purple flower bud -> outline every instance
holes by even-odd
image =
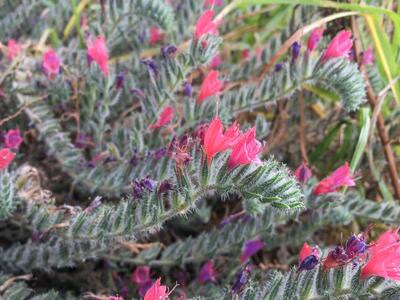
[[[79,132],[75,139],[74,146],[79,149],[81,149],[85,148],[89,145],[91,144],[91,138],[89,137],[85,134],[81,132]]]
[[[242,263],[246,261],[252,256],[260,250],[265,247],[264,241],[257,239],[254,240],[246,241],[243,252],[240,258],[240,260]]]
[[[175,55],[178,49],[175,45],[168,45],[161,48],[161,52],[164,58],[165,59],[171,56]]]
[[[147,266],[140,266],[135,269],[131,276],[131,281],[136,284],[139,285],[141,285],[147,283],[149,280],[150,282],[150,268]]]
[[[150,74],[155,77],[158,76],[159,73],[158,68],[156,62],[152,59],[146,59],[141,61],[141,63],[142,63],[147,67]]]
[[[123,86],[123,85],[125,77],[125,72],[121,72],[117,75],[115,83],[115,87],[118,91],[119,90],[124,87]]]
[[[280,72],[281,71],[283,67],[281,63],[277,63],[274,68],[275,72]]]
[[[185,82],[183,86],[184,92],[186,96],[191,97],[192,97],[193,93],[193,88],[191,84],[192,83],[186,82]]]
[[[216,273],[213,262],[211,261],[209,261],[203,265],[198,275],[197,280],[200,282],[198,283],[212,282],[216,282]]]
[[[298,42],[294,42],[291,47],[292,53],[292,59],[293,61],[297,59],[300,53],[301,47],[301,46]]]
[[[364,253],[367,249],[368,245],[365,241],[363,236],[360,236],[352,235],[348,240],[346,244],[345,249],[346,253],[349,258],[352,258]]]
[[[162,181],[158,188],[157,193],[160,195],[168,193],[168,192],[173,190],[173,186],[169,180],[166,180]]]
[[[298,269],[299,272],[305,270],[311,270],[315,268],[319,262],[319,258],[315,255],[312,254],[312,255],[307,256],[303,261],[302,260]]]
[[[148,190],[149,191],[153,191],[153,190],[155,186],[156,182],[148,177],[145,178],[141,180],[141,184],[143,187],[144,188]]]
[[[306,183],[311,177],[312,176],[312,172],[311,171],[305,163],[304,162],[296,169],[295,173],[297,181],[302,184]]]
[[[236,274],[234,283],[233,284],[231,288],[232,291],[237,294],[241,294],[240,293],[244,288],[248,281],[250,275],[251,269],[252,268],[248,265],[246,265]]]
[[[162,158],[166,155],[166,151],[165,148],[161,148],[161,149],[155,151],[152,156],[153,156],[154,159],[158,160]]]

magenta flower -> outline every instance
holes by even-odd
[[[244,249],[240,258],[241,263],[243,263],[245,262],[252,256],[260,250],[265,247],[264,241],[257,239],[254,240],[246,241],[245,246],[244,244]]]
[[[262,149],[262,145],[256,138],[256,129],[253,127],[239,137],[237,142],[234,146],[228,162],[228,167],[232,168],[236,167],[240,165],[244,165],[252,163],[258,163],[256,164],[262,163],[258,156]]]
[[[4,148],[0,150],[0,171],[5,169],[10,165],[13,160],[15,156],[15,154],[11,152],[8,148]]]
[[[211,9],[206,11],[200,16],[195,26],[195,31],[194,35],[197,40],[207,34],[214,35],[218,35],[218,23],[215,21],[213,21],[214,13],[215,12]]]
[[[197,102],[200,104],[201,103],[208,97],[216,95],[221,91],[223,83],[222,81],[218,79],[219,73],[218,71],[212,70],[207,75],[203,81],[203,82],[200,88],[199,97]]]
[[[220,54],[216,54],[218,55],[214,56],[212,60],[211,59],[210,67],[213,69],[217,69],[221,63],[222,61]]]
[[[20,54],[22,49],[19,43],[15,40],[14,39],[10,39],[8,42],[7,47],[8,52],[7,55],[8,59],[12,61],[15,58]]]
[[[53,78],[57,75],[59,74],[61,62],[59,57],[55,51],[56,50],[50,49],[43,54],[42,62],[42,66],[45,73],[48,77],[49,79]]]
[[[144,300],[164,300],[168,299],[168,297],[172,292],[174,290],[168,291],[168,288],[165,286],[161,285],[161,278],[159,278],[149,289],[146,293],[144,297]]]
[[[204,152],[208,159],[208,163],[211,164],[212,159],[217,153],[224,152],[235,144],[240,134],[239,127],[237,123],[233,123],[224,133],[224,127],[221,121],[218,117],[214,117],[214,118],[207,129],[204,135]]]
[[[241,59],[242,61],[246,61],[249,60],[250,56],[250,50],[248,49],[243,49],[241,53]]]
[[[5,143],[6,147],[14,150],[18,150],[19,147],[23,140],[20,134],[20,130],[18,129],[14,129],[16,130],[10,130],[6,133],[5,138]]]
[[[355,182],[350,170],[348,162],[347,162],[336,170],[330,175],[318,183],[318,185],[314,188],[313,193],[316,196],[330,193],[338,191],[341,187],[348,186],[355,186]]]
[[[307,51],[310,52],[314,51],[318,45],[323,36],[324,28],[316,28],[312,31],[307,43]]]
[[[155,123],[150,126],[150,129],[154,129],[159,128],[166,125],[171,122],[174,116],[174,110],[172,106],[166,106],[160,114],[159,118]]]
[[[340,57],[349,58],[350,54],[350,51],[353,45],[353,42],[350,37],[351,37],[351,32],[349,31],[342,30],[332,39],[327,48],[322,58],[323,63],[324,62],[328,60],[328,59]]]
[[[308,167],[305,162],[301,162],[303,163],[296,169],[295,174],[297,181],[302,184],[306,183],[312,176],[312,172]]]
[[[131,276],[131,281],[136,284],[140,285],[145,283],[149,281],[150,279],[150,268],[147,266],[140,266],[135,269]]]
[[[362,56],[363,60],[363,64],[366,65],[372,65],[374,61],[374,53],[372,48],[370,48],[363,52]]]
[[[197,279],[199,283],[212,282],[216,282],[216,276],[217,276],[214,265],[212,261],[208,261],[202,266],[198,275]]]
[[[104,37],[98,37],[95,39],[89,39],[87,42],[87,52],[89,59],[89,61],[94,60],[99,66],[105,76],[108,76],[109,71],[108,66],[108,52],[106,44],[106,41]]]
[[[156,44],[160,41],[162,40],[163,36],[160,30],[156,27],[152,27],[150,30],[150,34],[149,41],[150,45],[152,45]]]
[[[371,246],[369,250],[370,254],[369,261],[362,267],[361,272],[361,278],[367,278],[371,276],[379,276],[391,280],[400,280],[400,244],[399,240],[398,229],[393,229],[395,230],[390,230],[381,235],[375,245]]]

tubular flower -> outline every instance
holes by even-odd
[[[144,297],[144,300],[164,300],[168,299],[168,297],[172,292],[174,290],[168,291],[168,288],[165,286],[161,285],[161,278],[159,278],[147,291]]]
[[[205,99],[211,96],[213,96],[220,92],[222,88],[222,81],[218,79],[219,73],[218,71],[212,70],[207,75],[203,81],[202,85],[201,85],[199,94],[198,103],[202,103]]]
[[[260,250],[265,247],[265,246],[264,242],[258,239],[254,239],[256,240],[252,240],[248,241],[245,243],[243,252],[240,258],[240,261],[243,263]]]
[[[319,262],[320,258],[319,254],[318,249],[317,247],[312,248],[306,243],[305,242],[299,254],[299,266],[298,270],[299,272],[305,270],[310,270],[314,269]]]
[[[154,124],[150,126],[150,129],[154,129],[159,128],[170,123],[174,116],[174,110],[172,106],[166,106],[160,114],[159,119]]]
[[[48,77],[49,78],[53,78],[54,76],[59,74],[61,61],[54,49],[50,49],[44,53],[42,61],[42,66],[45,73]]]
[[[5,138],[5,143],[6,147],[14,150],[18,150],[19,147],[23,140],[20,134],[20,130],[18,129],[14,129],[16,130],[10,130],[6,133]]]
[[[4,170],[5,169],[10,165],[13,160],[15,156],[15,154],[11,152],[8,148],[4,148],[0,150],[0,170]]]
[[[322,61],[326,62],[325,61],[332,58],[342,57],[349,58],[351,47],[352,49],[353,43],[350,37],[351,37],[351,32],[349,31],[342,30],[332,39],[327,48],[322,58]]]
[[[354,178],[350,172],[349,165],[347,161],[343,166],[340,167],[336,170],[330,175],[321,181],[319,183],[313,190],[313,194],[317,196],[318,195],[326,194],[338,191],[340,187],[347,186],[355,186]]]
[[[398,229],[393,229],[395,230],[390,230],[381,235],[375,245],[371,246],[370,251],[370,258],[368,262],[362,267],[361,272],[361,278],[366,278],[372,276],[379,276],[387,279],[400,281],[400,244],[399,240]]]
[[[213,21],[214,13],[215,12],[211,9],[206,11],[200,16],[195,26],[195,31],[194,35],[196,39],[198,39],[207,34],[214,35],[218,35],[218,23],[215,21]]]
[[[157,43],[162,40],[163,36],[159,29],[157,27],[153,27],[150,29],[150,33],[149,42],[152,46],[153,45]]]
[[[314,51],[318,45],[323,36],[324,28],[316,28],[312,31],[307,43],[307,51],[310,52]]]
[[[218,117],[214,117],[208,128],[205,133],[204,138],[204,152],[208,159],[208,163],[211,164],[212,159],[216,154],[224,151],[233,146],[236,142],[240,134],[239,129],[237,123],[233,123],[224,133],[224,127],[221,121]]]
[[[199,273],[197,279],[200,283],[211,282],[216,282],[216,273],[214,265],[212,261],[208,261],[208,262],[204,264],[201,268]]]
[[[237,142],[234,146],[228,162],[229,168],[233,168],[239,165],[245,165],[251,163],[261,163],[261,161],[258,156],[258,155],[262,149],[262,145],[256,138],[256,128],[251,128],[240,136]]]
[[[363,64],[365,65],[369,65],[373,64],[374,60],[374,53],[372,48],[370,48],[363,52],[362,56],[363,60]]]
[[[147,266],[140,266],[135,269],[131,276],[131,281],[136,284],[141,285],[149,281],[150,279],[150,268]]]
[[[94,40],[90,39],[87,42],[87,52],[90,63],[93,60],[97,63],[105,76],[108,76],[109,71],[108,66],[108,52],[106,44],[106,41],[104,37],[98,37]]]
[[[312,176],[312,172],[304,162],[296,169],[295,174],[297,181],[302,184],[306,183],[311,177]]]
[[[19,43],[15,40],[14,39],[10,39],[7,45],[8,51],[7,55],[8,59],[12,61],[15,58],[21,53],[21,47]]]

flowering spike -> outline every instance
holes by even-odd
[[[212,261],[208,261],[202,266],[198,275],[197,280],[200,282],[198,283],[212,282],[216,282],[216,273],[214,265]]]
[[[95,39],[89,39],[87,42],[87,53],[90,61],[93,60],[97,63],[105,76],[108,76],[109,71],[108,66],[108,52],[106,44],[106,41],[104,37],[98,37]]]
[[[0,150],[0,170],[4,170],[5,169],[10,165],[13,160],[15,156],[15,154],[10,151],[9,148],[4,148]]]
[[[166,106],[160,114],[159,119],[154,124],[150,126],[150,129],[154,129],[159,128],[166,125],[171,122],[174,116],[174,110],[172,106]]]
[[[323,63],[324,62],[329,59],[333,58],[342,57],[349,58],[351,47],[352,49],[353,43],[350,37],[351,37],[351,32],[349,31],[342,30],[332,39],[327,48],[322,58]]]
[[[172,292],[173,290],[170,291],[169,292],[167,287],[163,285],[161,285],[161,278],[159,278],[149,289],[146,293],[144,297],[144,300],[164,300],[168,299],[168,297]]]
[[[239,165],[245,165],[251,163],[255,163],[259,164],[261,161],[258,156],[262,149],[262,145],[256,138],[256,128],[251,128],[240,136],[237,142],[234,146],[228,162],[229,168],[233,168]]]
[[[345,163],[345,164],[337,169],[330,175],[321,181],[319,183],[313,190],[313,194],[317,196],[318,195],[326,194],[338,191],[340,187],[347,186],[355,186],[355,182],[350,170],[348,162]]]
[[[246,241],[243,252],[240,258],[241,263],[243,263],[245,262],[252,256],[260,250],[265,247],[264,241],[257,239],[254,240]]]
[[[214,35],[218,35],[218,26],[217,22],[213,21],[214,13],[215,12],[212,9],[205,11],[200,17],[197,22],[195,27],[195,31],[194,35],[197,40],[207,34]]]
[[[379,276],[387,279],[400,281],[400,244],[399,240],[398,229],[390,230],[381,235],[375,245],[371,246],[370,251],[370,258],[368,262],[362,267],[361,272],[361,278],[366,278],[372,276]]]
[[[51,49],[44,53],[42,61],[42,65],[44,72],[48,77],[50,79],[54,78],[55,76],[59,74],[60,70],[61,61],[55,50]]]
[[[211,96],[213,96],[220,92],[222,88],[222,81],[218,80],[219,72],[214,70],[211,70],[207,75],[203,81],[202,85],[201,85],[199,94],[198,103],[202,103],[205,99]]]
[[[7,47],[8,52],[7,55],[8,59],[12,61],[15,58],[21,53],[21,47],[19,43],[15,40],[14,39],[10,39],[8,42]]]
[[[302,184],[306,183],[311,177],[312,176],[312,172],[308,167],[304,161],[300,166],[296,169],[295,174],[297,181]]]
[[[312,31],[307,43],[307,51],[310,52],[314,51],[318,45],[323,36],[324,28],[322,27],[320,28],[316,28]]]
[[[208,159],[208,163],[210,164],[213,157],[218,153],[223,152],[231,147],[235,144],[238,137],[240,133],[239,130],[239,126],[235,123],[228,129],[223,134],[224,127],[221,121],[218,117],[214,117],[208,128],[205,133],[204,138],[204,152]]]
[[[5,143],[6,147],[14,150],[18,150],[19,147],[23,140],[20,134],[20,130],[18,129],[14,129],[16,130],[10,130],[6,133],[5,138]]]

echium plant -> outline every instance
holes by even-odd
[[[302,133],[303,164],[295,168],[300,160],[286,158],[300,156],[292,151],[294,140],[287,146],[280,144],[282,119],[289,114],[297,118],[299,111],[293,104],[300,100],[300,115],[304,124],[304,101],[320,116],[332,111],[346,121],[332,117],[329,122],[349,123],[358,121],[354,113],[365,102],[367,89],[361,66],[375,64],[372,50],[363,52],[364,60],[360,65],[355,61],[354,28],[346,21],[344,29],[331,26],[331,20],[354,17],[355,13],[344,13],[322,18],[324,11],[306,6],[295,6],[289,1],[157,0],[43,1],[23,0],[0,3],[0,127],[0,299],[138,299],[153,300],[176,299],[344,299],[400,297],[400,290],[394,281],[400,280],[400,240],[397,226],[387,230],[374,242],[367,240],[376,236],[375,227],[367,226],[365,221],[398,225],[400,208],[397,204],[367,200],[355,187],[359,182],[360,147],[365,146],[362,129],[354,155],[335,161],[336,169],[319,182],[313,174],[328,174],[334,168],[327,160],[326,171],[318,170],[307,157]],[[356,231],[344,242],[326,228]],[[328,148],[331,137],[316,145],[316,153]],[[278,143],[282,148],[273,155],[267,155]],[[363,13],[375,12],[374,7],[365,6]],[[346,135],[349,154],[354,148]],[[311,115],[313,122],[326,122]],[[348,9],[362,9],[356,4]],[[293,166],[286,168],[284,160]]]

